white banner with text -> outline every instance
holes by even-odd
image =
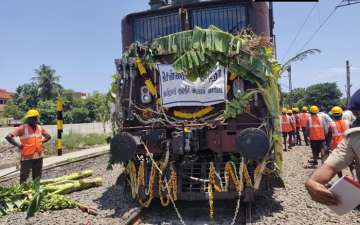
[[[160,93],[163,107],[186,106],[208,106],[224,102],[226,99],[227,75],[227,69],[221,66],[217,66],[212,72],[210,72],[206,79],[202,80],[199,78],[195,81],[188,80],[183,73],[177,73],[171,65],[165,64],[158,64],[158,68],[160,73]]]

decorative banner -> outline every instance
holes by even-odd
[[[160,93],[163,107],[186,106],[205,106],[212,105],[224,102],[226,99],[227,75],[227,69],[221,66],[217,66],[212,72],[210,72],[207,78],[203,80],[199,78],[195,81],[188,81],[183,73],[177,73],[175,69],[171,65],[165,64],[158,64],[158,68],[160,73]]]

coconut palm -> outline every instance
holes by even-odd
[[[305,59],[310,55],[317,54],[317,53],[321,53],[321,50],[317,49],[309,49],[299,53],[293,57],[292,57],[289,59],[284,63],[283,64],[281,68],[280,73],[281,74],[287,70],[291,64],[291,63],[299,61],[303,61]]]
[[[50,100],[55,99],[59,90],[63,87],[59,84],[60,76],[56,75],[56,71],[49,66],[43,64],[38,68],[40,69],[35,69],[35,74],[37,75],[31,79],[35,81],[38,87],[39,93],[39,97],[44,100]]]

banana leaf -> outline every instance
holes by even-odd
[[[40,183],[39,181],[35,181],[33,184],[33,189],[35,192],[32,199],[30,200],[30,204],[27,210],[27,218],[31,217],[37,212],[40,210],[40,203],[45,194],[45,193],[41,187],[40,188]]]
[[[75,172],[68,175],[66,175],[59,177],[51,179],[41,180],[40,183],[41,184],[43,185],[48,184],[61,182],[63,181],[74,180],[91,176],[92,174],[92,170],[83,170],[85,171]]]

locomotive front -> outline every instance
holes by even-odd
[[[111,142],[111,154],[110,163],[124,163],[126,170],[124,181],[130,185],[133,197],[144,206],[149,206],[154,197],[160,198],[162,205],[166,206],[172,201],[209,199],[211,206],[214,199],[233,199],[240,194],[248,201],[252,201],[254,194],[271,185],[273,178],[278,176],[281,169],[282,149],[280,142],[278,114],[279,106],[279,92],[277,82],[280,67],[273,58],[274,53],[271,41],[272,31],[271,6],[267,3],[254,3],[250,1],[218,1],[196,2],[190,1],[178,6],[174,0],[172,5],[166,5],[147,11],[128,15],[123,19],[122,28],[124,52],[122,58],[115,60],[117,72],[114,91],[116,96],[114,120],[116,124],[116,133]]]

